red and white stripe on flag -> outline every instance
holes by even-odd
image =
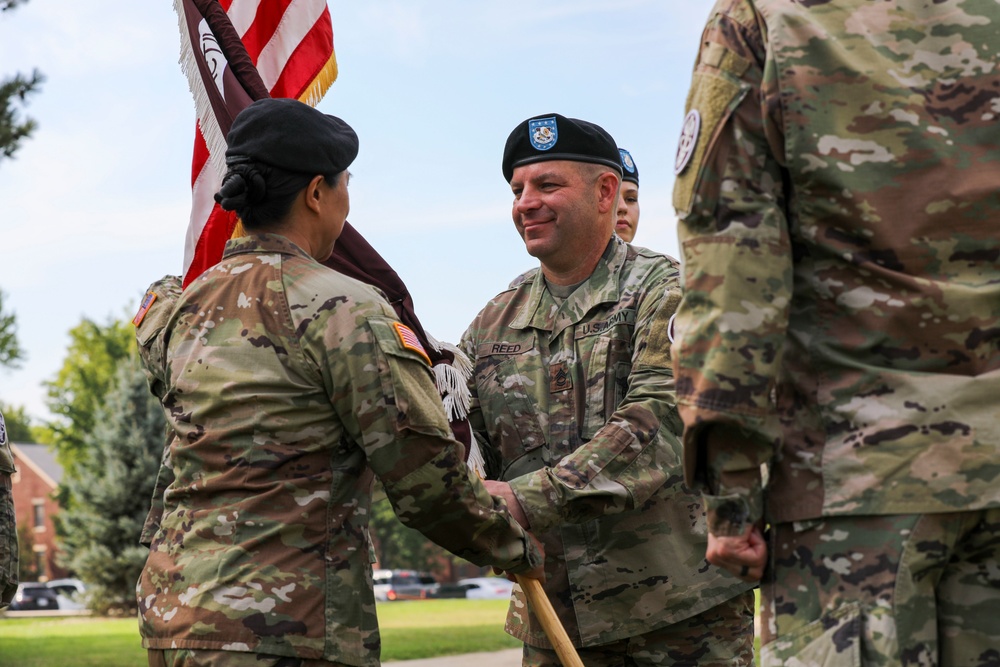
[[[225,135],[221,128],[228,128],[228,123],[217,119],[209,98],[214,95],[228,105],[233,116],[240,110],[232,107],[249,104],[249,97],[235,103],[229,89],[223,85],[223,76],[228,65],[204,20],[199,24],[199,38],[192,38],[188,25],[191,12],[198,12],[191,0],[174,0],[180,21],[182,53],[181,59],[195,98],[199,120],[196,130],[192,167],[192,210],[185,243],[183,282],[185,286],[221,259],[223,247],[232,234],[236,219],[234,214],[222,210],[213,200],[224,173]],[[337,76],[332,25],[326,0],[218,0],[239,36],[271,97],[291,97],[313,105],[317,104]],[[200,72],[193,64],[197,57],[210,63],[208,68]],[[211,80],[205,80],[204,71],[210,72]]]

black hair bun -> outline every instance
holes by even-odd
[[[219,192],[214,195],[214,199],[225,210],[229,211],[240,210],[263,201],[267,193],[267,167],[250,163],[230,164]]]

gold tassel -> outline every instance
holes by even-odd
[[[239,217],[237,219],[232,232],[231,239],[242,238],[240,237],[248,236],[243,226],[242,221]]]
[[[299,100],[312,106],[316,106],[337,78],[339,72],[338,69],[335,53],[332,52],[330,57],[300,97]]]

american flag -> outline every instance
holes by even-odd
[[[225,138],[234,117],[252,101],[266,97],[292,97],[315,106],[337,77],[331,18],[326,0],[175,0],[181,36],[181,62],[195,99],[198,118],[192,167],[192,211],[185,244],[183,282],[185,286],[205,270],[220,260],[225,243],[231,237],[236,221],[235,214],[223,211],[214,201],[213,196],[219,189],[224,171]]]

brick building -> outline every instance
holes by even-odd
[[[63,471],[52,452],[44,445],[11,443],[16,470],[12,480],[15,515],[20,537],[27,537],[34,556],[33,564],[39,581],[62,578],[67,575],[67,571],[59,567],[56,561],[57,549],[53,517],[57,514],[60,508],[54,493],[62,479]]]

